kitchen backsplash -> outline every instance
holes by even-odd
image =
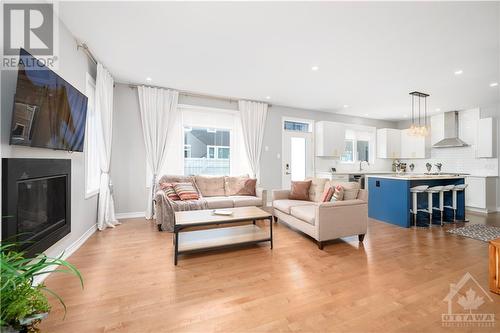
[[[427,172],[425,164],[430,162],[433,166],[432,172],[436,172],[437,168],[433,165],[437,163],[442,163],[442,172],[459,173],[466,173],[479,176],[498,176],[498,158],[487,158],[479,159],[475,157],[476,153],[475,146],[468,146],[470,147],[454,148],[447,148],[431,149],[431,158],[427,159],[404,159],[401,161],[407,163],[407,167],[409,171],[409,164],[413,163],[416,166],[413,172],[418,173]]]

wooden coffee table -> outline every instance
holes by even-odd
[[[272,250],[273,246],[272,225],[272,215],[269,213],[257,207],[244,207],[230,208],[233,214],[229,216],[215,215],[213,209],[175,212],[174,239],[174,265],[177,265],[178,255],[198,251],[217,249],[239,245],[246,245],[269,241]],[[202,226],[212,226],[210,225],[223,226],[225,227],[201,230],[181,231],[188,228]],[[256,220],[269,220],[269,232],[255,224]],[[250,224],[234,226],[229,227],[225,225],[238,223],[248,221],[254,222]]]

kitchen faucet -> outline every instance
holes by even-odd
[[[365,163],[369,166],[370,165],[368,161],[363,161],[363,160],[359,162],[359,171],[360,171],[364,170],[362,168],[362,163],[365,162],[367,162]]]

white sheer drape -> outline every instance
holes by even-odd
[[[108,227],[113,227],[120,223],[116,220],[115,213],[111,179],[109,174],[111,153],[112,133],[113,105],[113,90],[114,80],[108,71],[99,63],[97,67],[96,86],[96,116],[101,123],[99,136],[99,159],[101,171],[99,191],[98,211],[97,226],[100,231]]]
[[[156,189],[156,185],[158,174],[164,165],[167,154],[168,145],[172,138],[172,134],[175,121],[178,116],[178,92],[170,90],[150,87],[140,86],[138,90],[141,120],[146,151],[146,157],[151,174],[150,186],[148,187],[148,191],[146,215],[147,220],[153,218],[154,213],[152,201]]]
[[[239,100],[239,106],[242,129],[246,152],[253,176],[259,178],[260,172],[259,168],[265,124],[267,115],[268,105],[265,103],[256,102]]]

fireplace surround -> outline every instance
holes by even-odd
[[[71,160],[66,159],[2,158],[2,242],[9,241],[16,241],[21,244],[19,249],[29,256],[42,252],[71,232]]]

